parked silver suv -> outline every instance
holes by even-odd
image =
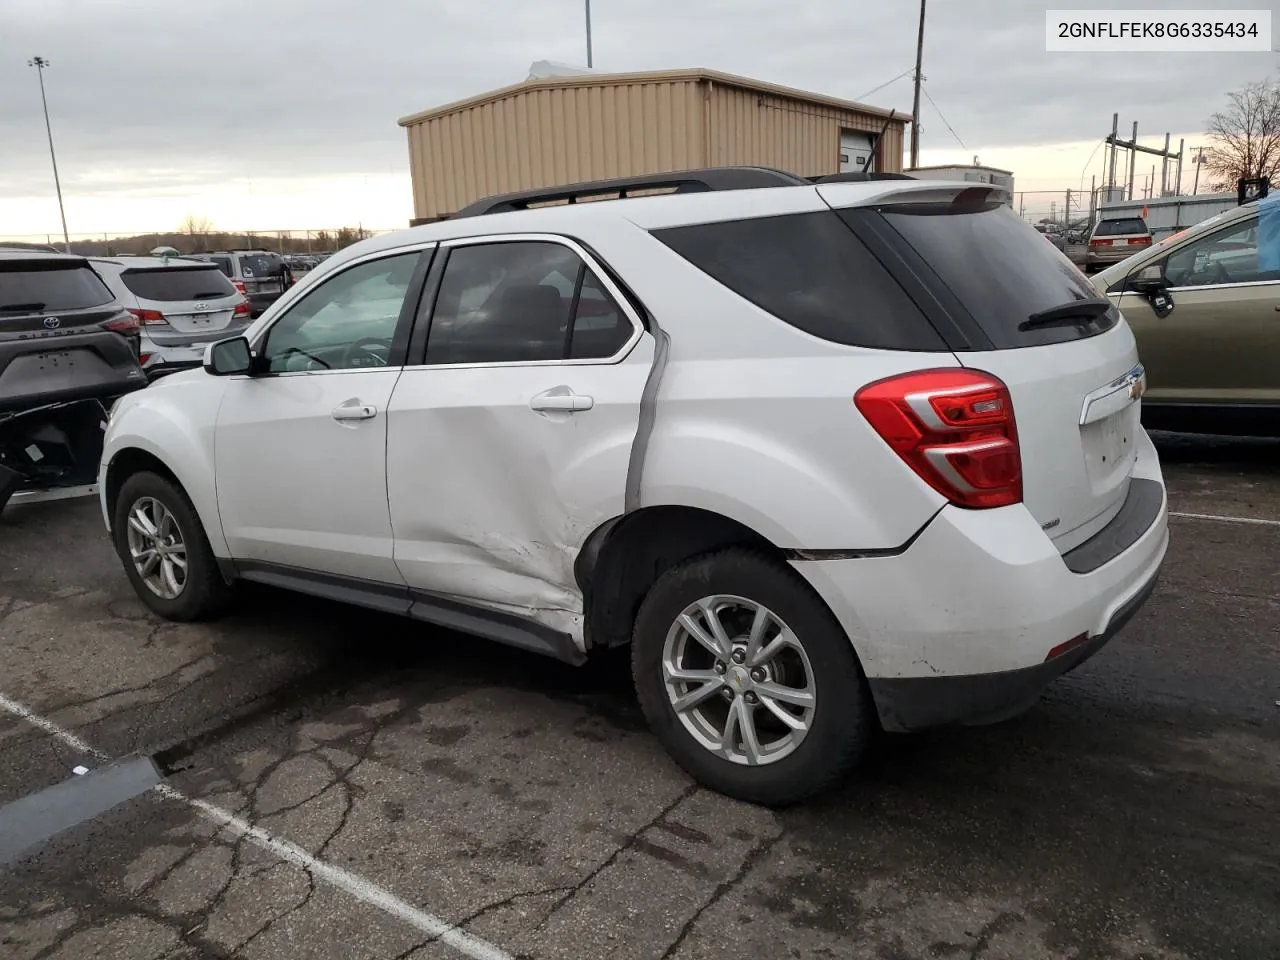
[[[183,258],[122,256],[107,258],[91,258],[90,263],[123,306],[139,320],[141,335],[139,359],[149,378],[200,365],[207,343],[240,333],[251,323],[251,302],[211,263]]]

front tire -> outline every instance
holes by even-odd
[[[699,783],[738,799],[774,807],[799,802],[831,786],[864,756],[874,731],[871,701],[860,666],[847,636],[812,588],[786,564],[756,550],[730,548],[684,562],[659,577],[640,606],[633,635],[632,666],[637,693],[648,722],[673,759]]]
[[[201,522],[185,493],[175,483],[154,473],[144,472],[131,475],[122,486],[114,507],[112,530],[116,551],[139,598],[156,614],[173,621],[195,621],[215,616],[225,605],[228,589],[218,569]]]

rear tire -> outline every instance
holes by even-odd
[[[148,471],[131,475],[122,486],[115,502],[112,529],[116,550],[140,599],[155,613],[172,621],[193,621],[214,617],[224,608],[229,591],[221,575],[201,522],[185,493],[170,480]]]
[[[684,562],[660,576],[640,606],[633,634],[632,671],[639,700],[650,726],[674,760],[699,783],[736,799],[771,806],[793,804],[821,792],[849,772],[867,751],[875,730],[871,700],[858,660],[846,634],[811,587],[794,570],[766,554],[743,548],[729,548]]]

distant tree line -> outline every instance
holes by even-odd
[[[177,231],[139,234],[125,237],[71,240],[72,253],[89,256],[144,255],[157,247],[171,247],[185,254],[237,248],[253,248],[291,254],[333,252],[373,235],[371,231],[358,227],[344,227],[333,230],[269,232],[241,232],[217,230],[207,218],[192,215],[187,217]]]

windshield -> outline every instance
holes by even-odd
[[[141,299],[170,302],[177,301],[191,301],[229,297],[237,294],[235,288],[215,265],[204,268],[161,268],[149,270],[129,270],[124,272],[121,278],[125,286],[136,296]]]
[[[110,303],[114,298],[109,290],[93,270],[86,265],[59,261],[50,261],[46,263],[22,262],[11,264],[0,263],[0,309],[9,312],[47,312],[86,309]]]
[[[1114,311],[1098,325],[1085,330],[1073,325],[1018,329],[1031,316],[1074,301],[1094,298],[1096,293],[1080,270],[1054,245],[1045,242],[1007,206],[991,200],[974,209],[941,202],[884,207],[882,216],[899,232],[956,297],[999,350],[1079,339],[1115,325]]]

